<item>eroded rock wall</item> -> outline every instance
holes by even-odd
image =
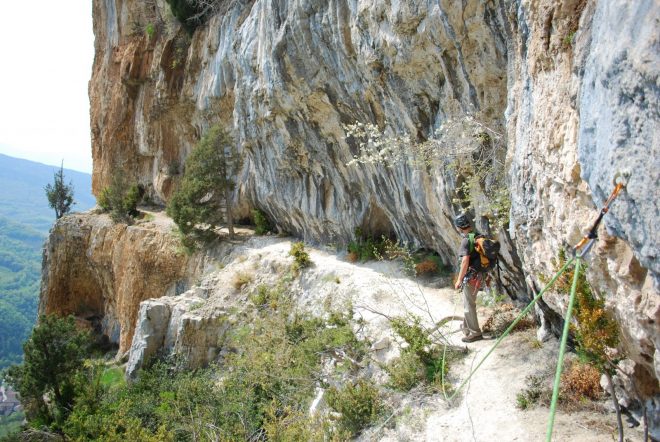
[[[509,101],[507,112],[512,205],[511,232],[530,284],[538,291],[557,268],[555,262],[561,249],[570,250],[590,228],[601,207],[614,189],[614,181],[618,177],[626,182],[626,187],[612,205],[599,231],[600,240],[587,259],[589,281],[605,299],[621,326],[622,347],[626,356],[634,360],[636,381],[643,397],[651,401],[659,394],[660,362],[660,309],[657,230],[658,202],[658,70],[660,66],[657,25],[660,15],[657,2],[593,1],[532,1],[519,4],[513,42],[518,57],[511,58]],[[543,298],[555,311],[565,312],[567,300],[566,294],[551,293]],[[649,409],[657,408],[658,404],[649,403]]]
[[[468,112],[482,111],[493,124],[501,123],[506,100],[506,43],[499,4],[471,2],[463,7],[459,2],[356,2],[336,1],[227,2],[225,9],[190,38],[176,24],[165,4],[152,3],[95,1],[96,56],[91,87],[95,193],[108,184],[115,162],[137,179],[161,202],[167,199],[190,149],[214,117],[232,129],[245,160],[236,197],[239,216],[246,216],[250,207],[260,207],[285,230],[315,241],[344,242],[353,237],[356,226],[378,233],[394,233],[402,240],[434,247],[452,257],[458,237],[449,220],[453,183],[440,171],[426,172],[402,163],[393,168],[370,166],[347,167],[358,146],[349,143],[341,124],[372,121],[391,133],[407,132],[420,141],[428,137],[445,119]],[[157,32],[150,38],[143,30],[148,22],[156,25]]]
[[[200,257],[190,257],[181,251],[178,240],[171,232],[171,226],[163,227],[149,221],[131,226],[113,223],[107,215],[85,214],[67,215],[56,222],[45,245],[40,304],[40,314],[74,315],[78,318],[87,321],[99,333],[106,336],[110,342],[118,345],[120,354],[126,352],[130,347],[141,301],[181,293],[187,289],[198,272],[202,261]]]

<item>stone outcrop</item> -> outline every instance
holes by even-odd
[[[359,266],[346,260],[344,256],[311,248],[307,249],[313,264],[302,272],[292,270],[291,240],[283,238],[255,237],[223,249],[222,263],[201,277],[199,283],[181,295],[147,300],[141,303],[126,370],[127,376],[134,377],[141,366],[156,354],[182,356],[181,363],[190,368],[198,368],[216,360],[218,355],[237,350],[226,344],[227,332],[249,326],[255,309],[254,298],[260,287],[282,291],[286,300],[292,302],[292,312],[309,313],[317,317],[326,317],[332,312],[347,314],[352,310],[364,320],[358,331],[359,337],[373,343],[372,358],[380,363],[386,363],[399,354],[387,317],[409,313],[427,319],[432,316],[436,321],[455,308],[446,299],[454,293],[452,289],[433,289],[405,277],[401,262],[375,261]]]
[[[178,240],[171,232],[171,225],[164,226],[148,220],[131,226],[113,223],[107,215],[87,213],[65,216],[56,222],[44,247],[43,271],[39,314],[72,314],[85,321],[100,334],[107,337],[110,343],[118,345],[120,354],[126,352],[130,346],[141,302],[147,299],[182,293],[189,287],[203,261],[200,257],[190,257],[181,251]]]
[[[454,251],[460,239],[450,223],[454,213],[457,179],[452,171],[414,167],[403,162],[392,167],[347,164],[359,150],[341,125],[357,121],[374,123],[389,134],[408,133],[416,141],[428,140],[442,123],[473,111],[494,127],[504,127],[511,211],[508,229],[502,232],[506,289],[512,296],[525,301],[555,269],[551,259],[577,242],[595,218],[618,173],[628,182],[599,229],[601,239],[589,257],[589,280],[605,298],[621,325],[622,349],[633,365],[630,371],[639,389],[632,395],[651,402],[659,393],[660,364],[658,234],[658,134],[659,60],[657,24],[660,11],[656,1],[594,0],[401,1],[285,0],[279,2],[231,0],[222,3],[222,10],[190,36],[173,18],[165,1],[94,0],[95,61],[90,86],[94,192],[98,194],[118,167],[143,186],[153,201],[167,202],[181,175],[188,153],[209,125],[219,121],[231,129],[244,160],[234,198],[238,218],[247,218],[250,208],[261,208],[281,229],[313,241],[340,244],[350,240],[358,227],[369,233],[392,235],[415,246],[436,249],[447,263],[454,263]],[[158,256],[160,240],[132,242],[148,231],[75,217],[60,221],[52,233],[46,254],[42,305],[45,311],[76,312],[101,319],[103,331],[124,350],[128,349],[140,301],[177,292],[175,281],[189,279],[197,265],[180,255]],[[564,314],[567,296],[549,292],[545,308]],[[131,268],[150,262],[163,270],[140,281]],[[162,338],[162,324],[152,324],[142,332],[146,340]],[[173,306],[164,301],[149,306],[171,319]]]
[[[197,310],[207,302],[209,292],[198,287],[179,296],[173,297],[169,296],[141,302],[137,320],[137,328],[133,336],[126,372],[127,377],[134,378],[143,364],[159,354],[174,354],[183,357],[182,365],[192,368],[197,368],[205,365],[214,360],[222,348],[224,337],[231,324],[230,315],[227,311],[230,303],[223,303],[222,307],[201,311]],[[205,280],[207,286],[210,280]]]

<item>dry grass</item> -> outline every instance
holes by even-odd
[[[437,263],[430,259],[427,259],[415,265],[415,271],[417,275],[422,275],[434,273],[438,272],[438,267]]]
[[[483,325],[482,330],[495,336],[499,336],[512,324],[516,317],[520,314],[520,310],[511,304],[502,304],[495,307],[492,312]],[[531,317],[525,316],[518,322],[512,331],[520,331],[535,327],[535,322]]]
[[[558,402],[559,410],[569,413],[581,411],[602,411],[602,400],[603,395],[600,385],[600,372],[594,366],[572,359],[566,361],[561,380]],[[551,403],[555,368],[554,364],[547,367],[535,375],[531,375],[526,378],[526,388],[517,393],[517,408],[525,409],[540,405],[549,407]]]
[[[584,399],[597,400],[601,398],[602,392],[600,385],[600,371],[592,365],[579,362],[574,362],[566,369],[562,375],[562,387],[561,392],[565,400],[575,402],[583,402]]]
[[[237,290],[241,290],[244,287],[249,284],[253,281],[253,275],[245,272],[237,272],[234,276],[232,282],[233,287]]]

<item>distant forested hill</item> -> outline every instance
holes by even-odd
[[[29,334],[36,318],[40,278],[42,245],[55,218],[54,212],[48,205],[44,190],[45,186],[53,181],[53,175],[59,168],[0,154],[0,370],[10,363],[19,362],[22,352],[22,343]],[[95,205],[95,200],[91,193],[91,175],[71,170],[64,169],[66,183],[72,182],[74,187],[74,199],[77,203],[73,208],[74,212],[87,210]]]
[[[26,160],[14,158],[0,154],[0,217],[4,217],[16,222],[29,225],[46,236],[54,220],[54,211],[49,208],[44,188],[48,183],[52,183],[54,174],[60,167],[46,165]],[[95,199],[91,193],[91,175],[64,168],[66,184],[71,181],[74,187],[74,199],[77,204],[73,207],[73,211],[86,211],[95,205]]]

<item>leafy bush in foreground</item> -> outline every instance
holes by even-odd
[[[288,292],[281,287],[269,288],[261,285],[252,299],[263,302],[232,328],[222,345],[227,351],[217,366],[192,372],[181,371],[173,361],[159,361],[141,371],[137,380],[129,384],[116,383],[112,388],[102,387],[102,396],[96,401],[79,400],[64,427],[64,432],[70,440],[142,440],[146,441],[203,440],[271,440],[292,441],[337,440],[340,433],[320,417],[310,417],[307,410],[316,391],[327,375],[322,373],[323,360],[333,354],[349,370],[355,369],[352,361],[360,361],[366,352],[364,346],[352,332],[350,315],[333,314],[326,320],[295,312]],[[356,390],[353,401],[359,403],[362,396],[377,404],[376,391],[364,388]],[[357,409],[365,417],[349,418],[351,429],[373,411],[368,404]],[[346,355],[345,360],[335,355]]]

